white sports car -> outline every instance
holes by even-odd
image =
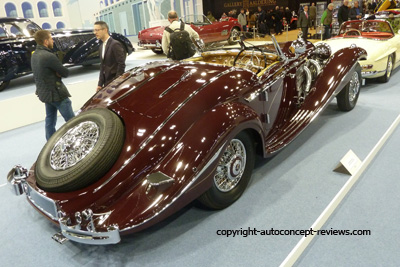
[[[336,37],[323,41],[331,46],[333,53],[340,49],[354,45],[365,49],[368,54],[367,59],[358,61],[362,68],[362,78],[378,78],[382,82],[386,82],[389,80],[393,70],[400,65],[400,31],[395,33],[390,23],[385,20],[357,20],[353,21],[349,21],[342,24],[339,33]]]

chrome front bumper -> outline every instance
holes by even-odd
[[[386,73],[386,70],[382,70],[384,71],[363,71],[361,72],[362,76],[362,78],[374,78],[382,76]]]
[[[143,43],[140,41],[138,42],[138,46],[141,47],[149,49],[149,48],[152,49],[158,48],[156,49],[161,49],[162,47],[161,43],[160,43],[157,39],[155,44],[153,43]]]
[[[55,201],[37,192],[26,180],[28,177],[28,170],[17,164],[8,174],[7,177],[8,185],[13,194],[19,196],[25,194],[30,202],[38,209],[53,220],[58,221],[61,229],[61,231],[53,236],[54,240],[60,243],[70,240],[81,243],[96,245],[116,244],[121,241],[118,226],[109,226],[106,231],[96,231],[94,221],[98,220],[103,221],[107,218],[109,214],[95,214],[89,209],[83,210],[82,212],[76,211],[74,219],[76,223],[72,225],[71,220],[59,207]]]

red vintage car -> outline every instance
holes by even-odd
[[[53,237],[61,243],[67,239],[88,244],[111,244],[119,242],[122,235],[140,231],[166,218],[197,198],[204,205],[213,209],[224,209],[240,198],[250,180],[256,154],[265,157],[273,156],[294,140],[324,109],[336,96],[339,109],[349,111],[355,107],[360,92],[361,76],[358,60],[366,56],[365,49],[354,47],[347,47],[332,54],[328,44],[314,45],[301,39],[279,45],[273,38],[272,43],[256,47],[247,47],[241,41],[242,49],[224,49],[209,51],[185,61],[157,61],[133,68],[94,95],[82,108],[78,115],[63,125],[48,141],[29,171],[19,166],[13,168],[8,175],[8,184],[16,195],[25,194],[29,203],[46,217],[60,226],[61,231]]]
[[[199,35],[205,44],[210,43],[224,41],[228,41],[229,44],[234,44],[237,40],[239,38],[239,34],[242,29],[241,25],[238,23],[237,19],[218,21],[211,23],[206,16],[202,15],[190,15],[182,18],[182,21],[190,25]],[[161,54],[163,53],[161,45],[162,37],[165,27],[161,26],[146,29],[139,32],[138,37],[138,46],[150,49],[157,54]]]

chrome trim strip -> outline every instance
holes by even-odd
[[[226,146],[226,141],[213,156],[207,163],[200,172],[196,174],[194,178],[185,186],[179,194],[179,195],[172,199],[171,202],[166,205],[158,212],[149,218],[140,223],[120,230],[120,232],[122,232],[130,230],[146,223],[154,218],[164,211],[178,199],[192,186],[194,182],[196,182],[199,177],[209,168],[214,161],[218,159],[220,154],[221,154],[222,149]]]
[[[189,70],[187,71],[181,76],[179,80],[178,80],[173,84],[170,86],[163,92],[159,95],[159,98],[161,98],[166,95],[169,91],[176,87],[179,83],[183,81],[193,74],[194,73]]]
[[[103,183],[92,191],[95,193],[105,186],[107,184],[133,160],[147,145],[154,137],[165,125],[184,105],[196,95],[204,88],[222,76],[227,74],[235,70],[235,69],[236,68],[232,67],[220,73],[206,82],[200,87],[193,92],[193,93],[189,95],[190,96],[177,106],[177,107],[156,129],[142,144],[136,152],[127,160],[124,163],[114,174]],[[174,65],[170,68],[176,67],[178,65]]]
[[[385,70],[381,70],[383,71],[363,71],[361,72],[362,78],[366,78],[372,76],[384,73],[387,71]]]

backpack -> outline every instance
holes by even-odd
[[[172,28],[167,27],[164,29],[170,33],[170,42],[167,57],[172,59],[175,60],[180,60],[185,59],[191,57],[195,54],[196,51],[195,51],[193,43],[190,37],[190,35],[184,28],[185,25],[184,22],[181,22],[181,27],[174,30],[170,29]]]

